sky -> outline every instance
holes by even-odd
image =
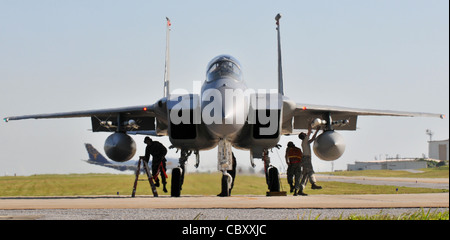
[[[445,0],[354,0],[288,1],[135,1],[98,0],[62,1],[0,0],[0,117],[31,114],[110,108],[152,104],[163,96],[166,15],[171,19],[170,60],[171,89],[180,88],[193,91],[193,81],[204,81],[207,62],[219,54],[230,54],[240,61],[248,88],[272,89],[277,87],[277,59],[275,15],[281,13],[281,34],[285,95],[296,102],[362,108],[439,113],[449,116],[449,2]],[[83,143],[91,143],[103,153],[103,144],[109,133],[91,133],[90,118],[29,120],[0,123],[0,175],[64,174],[69,173],[117,173],[117,171],[84,163],[88,156]],[[346,153],[332,164],[313,157],[315,172],[347,169],[347,164],[391,157],[421,157],[428,154],[427,129],[434,131],[433,140],[449,139],[449,119],[428,118],[359,117],[357,131],[340,131],[346,141]],[[287,141],[300,142],[296,136],[288,136],[279,141],[284,147],[271,153],[271,162],[285,172],[284,153]],[[200,167],[202,171],[217,171],[217,149],[201,152]],[[250,165],[249,152],[236,150],[238,166],[247,169]],[[135,159],[144,152],[143,136],[133,136],[138,147]],[[170,146],[167,136],[155,139]],[[190,170],[196,161],[193,155],[188,162]],[[168,157],[178,158],[174,150],[169,150]],[[262,161],[256,160],[257,170],[263,167]]]

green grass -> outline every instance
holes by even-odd
[[[71,174],[67,175],[37,175],[25,177],[0,177],[0,196],[63,196],[86,195],[109,195],[116,194],[117,191],[131,190],[133,178],[131,175],[96,174]]]
[[[382,212],[385,210],[380,210],[380,212],[376,214],[371,215],[367,214],[363,215],[353,214],[346,216],[342,213],[339,217],[335,217],[327,218],[329,217],[322,218],[320,214],[318,215],[311,215],[311,212],[302,216],[298,216],[297,220],[358,220],[449,220],[449,212],[448,208],[446,209],[431,209],[426,210],[422,208],[422,209],[415,211],[407,212],[399,215],[395,215]]]
[[[432,211],[431,209],[427,210],[422,209],[417,211],[405,213],[400,215],[385,214],[381,210],[379,214],[371,215],[352,215],[345,217],[334,218],[334,220],[449,220],[449,210],[441,211],[436,210]]]
[[[370,170],[354,171],[350,171],[319,173],[322,174],[328,174],[338,176],[356,176],[379,177],[388,177],[411,178],[449,178],[449,166],[444,166],[436,168],[417,169],[424,172],[420,173],[413,173],[406,171],[382,170]]]
[[[131,195],[134,181],[134,175],[114,174],[71,174],[67,175],[43,175],[8,177],[0,177],[0,196],[68,196],[91,195],[116,195],[118,191],[122,195]],[[396,194],[396,186],[377,186],[335,182],[320,182],[323,190],[311,190],[308,185],[305,192],[312,195],[317,194]],[[221,174],[217,173],[209,174],[203,173],[201,174],[187,174],[185,177],[185,182],[183,186],[182,195],[215,195],[220,192]],[[231,195],[266,195],[267,187],[264,177],[252,175],[238,175],[235,181],[235,185]],[[399,187],[398,193],[427,193],[448,192],[448,190]],[[148,181],[139,181],[137,189],[136,195],[152,195]],[[285,178],[281,178],[283,191],[290,191]],[[169,193],[163,193],[162,188],[157,188],[160,195],[170,195],[170,174],[168,184]],[[143,174],[140,179],[145,179]]]

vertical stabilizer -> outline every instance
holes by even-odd
[[[89,156],[89,160],[90,160],[97,163],[109,164],[110,162],[101,154],[90,144],[85,144],[85,146]]]
[[[276,29],[277,31],[278,52],[278,93],[282,95],[284,95],[283,77],[282,70],[282,64],[281,49],[280,30],[280,25],[279,21],[281,17],[280,13],[279,15],[278,13],[275,18],[277,27]]]
[[[166,46],[165,61],[165,65],[164,84],[164,97],[168,98],[169,96],[169,70],[170,64],[169,49],[170,31],[171,23],[169,18],[167,16],[166,18],[167,22],[166,35]]]

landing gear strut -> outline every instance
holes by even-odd
[[[231,170],[232,170],[233,165],[232,156],[232,148],[231,143],[224,139],[223,139],[219,141],[218,148],[218,170],[223,172],[222,178],[222,182],[221,186],[222,190],[220,195],[218,196],[223,196],[225,197],[230,196],[231,189],[233,180],[233,177],[226,171]]]
[[[269,154],[267,149],[266,148],[263,152],[263,157],[264,167],[266,179],[266,184],[267,182],[269,192],[280,192],[280,187],[279,174],[278,169],[270,164],[270,159]]]

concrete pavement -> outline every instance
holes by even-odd
[[[402,187],[430,188],[437,189],[449,189],[449,178],[406,178],[384,177],[372,177],[358,176],[354,177],[344,176],[338,176],[328,175],[316,174],[317,181],[336,181],[341,182],[362,184],[371,185],[388,185]]]
[[[186,208],[190,209],[201,208],[240,208],[244,209],[261,208],[293,208],[297,209],[310,208],[326,209],[341,208],[407,208],[416,207],[449,208],[449,193],[431,193],[429,194],[379,194],[375,195],[371,194],[357,195],[320,195],[298,196],[272,197],[248,195],[249,196],[235,196],[224,198],[213,196],[183,196],[179,198],[173,198],[165,196],[155,198],[151,196],[138,196],[135,198],[119,196],[97,196],[63,197],[6,197],[0,198],[0,209],[89,209],[140,208],[167,209]]]

